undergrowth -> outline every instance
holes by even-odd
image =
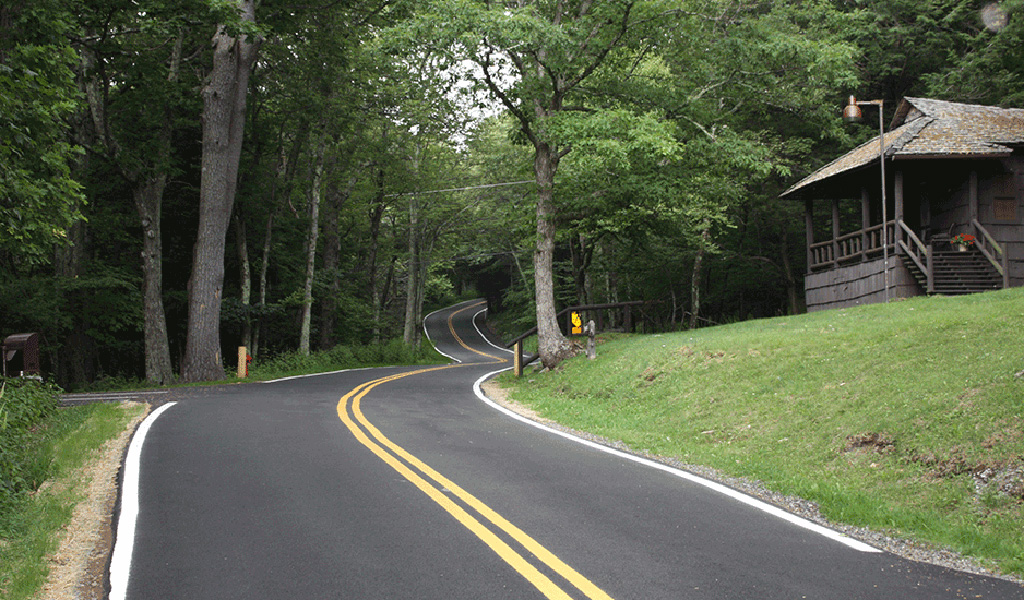
[[[314,352],[307,356],[297,351],[279,354],[266,360],[257,360],[250,365],[249,379],[262,380],[300,374],[332,371],[345,369],[378,366],[422,364],[433,364],[447,362],[446,358],[441,355],[428,343],[424,343],[418,348],[409,347],[401,340],[393,340],[387,343],[358,346],[339,345],[327,351]]]
[[[34,490],[48,477],[49,459],[45,446],[59,403],[57,388],[30,380],[11,379],[6,381],[0,380],[0,515],[25,494]]]
[[[46,580],[47,570],[45,557],[56,548],[59,532],[66,527],[73,509],[81,495],[74,475],[93,451],[124,428],[126,421],[124,410],[110,405],[98,405],[58,409],[58,388],[30,381],[9,380],[5,383],[0,401],[0,449],[2,453],[0,464],[4,482],[0,495],[0,596],[14,600],[33,597]],[[70,477],[71,483],[42,488],[42,483],[55,481]]]

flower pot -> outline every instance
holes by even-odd
[[[968,250],[968,246],[962,243],[953,244],[958,252],[965,252]]]

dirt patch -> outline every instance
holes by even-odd
[[[112,544],[112,518],[117,496],[117,480],[124,452],[138,424],[149,412],[148,408],[129,423],[123,432],[103,445],[74,477],[86,496],[74,509],[70,523],[64,532],[58,550],[47,558],[49,569],[48,581],[36,598],[50,600],[100,600],[106,597],[105,583],[107,563]],[[136,402],[121,405],[125,410],[137,406]]]
[[[846,437],[846,444],[843,451],[848,452],[861,451],[872,452],[883,454],[892,452],[895,448],[895,442],[892,437],[882,433],[869,433],[865,434],[850,435]]]

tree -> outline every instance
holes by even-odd
[[[173,375],[164,302],[162,205],[169,178],[176,171],[172,140],[178,115],[193,109],[186,89],[195,85],[193,80],[181,81],[182,60],[199,42],[191,33],[185,17],[177,14],[167,17],[142,14],[155,7],[116,0],[103,3],[93,2],[80,12],[80,76],[87,100],[89,117],[80,137],[88,140],[90,154],[103,158],[130,186],[141,232],[143,330],[146,380],[158,384],[171,383]],[[148,26],[140,32],[144,20]]]
[[[624,51],[629,47],[640,53],[646,35],[657,28],[662,7],[658,2],[637,0],[597,3],[585,0],[552,3],[527,1],[493,4],[477,0],[462,0],[450,3],[432,4],[413,26],[413,37],[428,40],[428,45],[450,51],[477,64],[477,79],[515,117],[523,138],[534,148],[533,168],[537,189],[534,270],[539,355],[543,364],[550,369],[572,353],[571,344],[561,333],[556,316],[553,264],[556,242],[558,210],[554,192],[559,163],[572,149],[572,140],[559,135],[553,122],[574,110],[595,110],[587,100],[597,94],[587,85],[606,64],[613,52]]]
[[[989,3],[978,13],[966,11],[958,37],[963,43],[958,52],[948,52],[943,55],[951,62],[950,67],[922,75],[930,95],[963,102],[999,105],[1018,108],[1024,106],[1024,0],[1005,0],[998,3]],[[976,3],[968,3],[972,9]]]
[[[63,3],[55,1],[34,2],[14,1],[0,6],[0,131],[4,132],[0,137],[0,252],[27,266],[48,262],[53,243],[67,243],[67,231],[81,216],[81,185],[72,177],[71,165],[81,150],[69,143],[68,120],[78,106],[72,66],[76,58],[70,45],[71,15]]]
[[[262,41],[255,29],[255,0],[236,0],[237,18],[219,25],[213,37],[213,65],[207,85],[203,88],[203,146],[199,228],[194,253],[192,274],[188,288],[189,301],[188,334],[181,377],[188,382],[223,379],[225,374],[221,356],[220,317],[224,277],[225,242],[236,191],[239,161],[242,147],[249,76]]]

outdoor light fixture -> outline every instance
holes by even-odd
[[[843,112],[843,120],[848,123],[859,123],[863,121],[861,106],[877,106],[879,110],[879,152],[881,179],[882,217],[883,275],[884,295],[884,302],[889,302],[890,294],[888,248],[887,203],[886,192],[884,127],[884,103],[882,99],[877,100],[859,101],[851,95]]]
[[[858,105],[856,98],[851,95],[849,97],[847,106],[843,109],[843,120],[848,123],[862,123],[863,121],[862,112]]]

